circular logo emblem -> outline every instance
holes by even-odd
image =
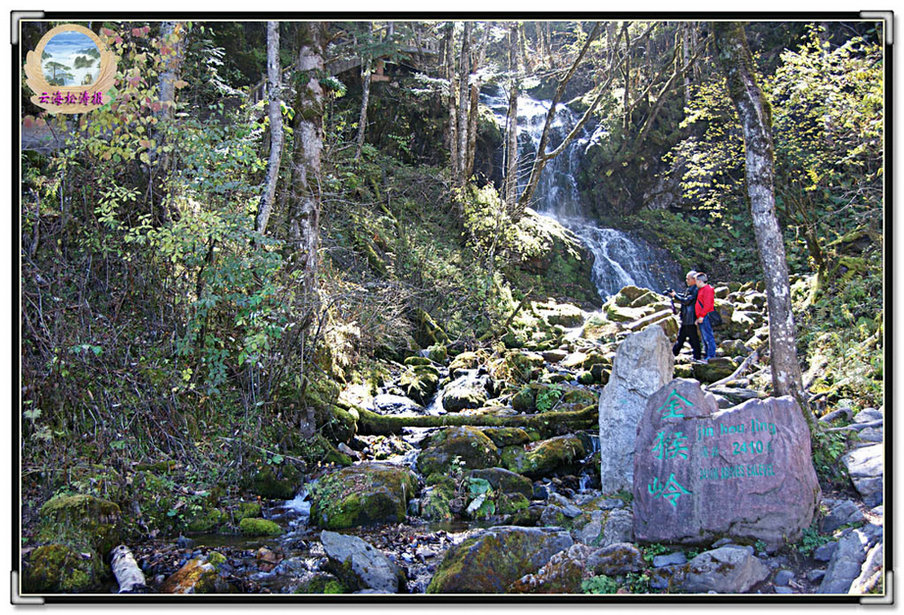
[[[72,23],[53,28],[42,37],[35,49],[27,53],[25,66],[26,84],[35,94],[29,99],[36,105],[52,113],[82,113],[98,108],[109,102],[109,90],[114,86],[117,59],[96,34],[87,28]]]

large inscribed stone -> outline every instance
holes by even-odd
[[[751,400],[733,408],[719,410],[715,398],[702,390],[696,380],[676,379],[651,396],[638,429],[634,459],[634,531],[637,542],[705,543],[727,536],[737,539],[762,540],[770,547],[777,547],[786,542],[796,542],[811,523],[820,497],[820,491],[811,457],[809,432],[798,404],[790,397]]]
[[[614,493],[621,490],[631,490],[634,465],[633,461],[637,428],[647,404],[647,398],[671,380],[673,375],[674,359],[669,341],[659,326],[649,326],[646,330],[627,336],[618,347],[609,380],[600,397],[599,411],[601,472],[601,488],[604,493]]]

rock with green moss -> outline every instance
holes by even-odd
[[[489,398],[488,389],[490,385],[489,376],[475,376],[467,374],[456,379],[445,388],[442,394],[442,406],[448,412],[458,412],[464,409],[475,409],[484,406]]]
[[[576,407],[581,407],[598,403],[599,394],[587,389],[579,387],[573,387],[564,390],[563,403],[572,405]]]
[[[408,468],[382,463],[360,463],[323,476],[311,489],[312,506],[311,511],[311,521],[324,529],[341,529],[381,523],[395,523],[405,521],[408,501],[417,493],[417,478]]]
[[[457,377],[460,371],[477,369],[481,363],[485,361],[487,357],[483,351],[477,352],[464,352],[459,354],[453,359],[449,365],[449,372],[452,377]]]
[[[434,344],[444,344],[448,342],[448,336],[440,325],[436,323],[432,316],[421,308],[416,309],[417,327],[415,333],[415,338],[422,347],[427,347]]]
[[[261,506],[260,502],[255,501],[253,502],[240,502],[236,510],[235,515],[236,520],[240,521],[246,518],[261,517]]]
[[[473,470],[469,473],[469,477],[487,480],[494,491],[506,494],[521,494],[529,498],[532,496],[533,486],[531,481],[526,477],[503,468],[487,468]]]
[[[450,479],[447,481],[439,482],[425,488],[420,498],[419,505],[420,517],[426,520],[443,522],[452,520],[453,516],[452,511],[452,502],[455,496],[455,483]]]
[[[440,378],[438,370],[431,365],[418,365],[409,368],[400,375],[399,384],[406,396],[423,405],[427,405],[433,395],[437,390]]]
[[[493,375],[498,379],[513,382],[528,383],[537,379],[540,375],[545,362],[541,354],[529,351],[512,350],[507,352],[501,363],[495,363]]]
[[[498,449],[491,439],[478,428],[462,426],[443,429],[436,433],[431,439],[428,446],[422,451],[417,460],[417,467],[422,474],[429,475],[435,472],[447,473],[453,470],[453,466],[460,463],[468,469],[493,467],[498,465],[499,457]]]
[[[40,510],[40,519],[37,537],[42,542],[68,544],[76,548],[93,549],[103,556],[121,541],[122,529],[122,521],[120,507],[112,502],[89,495],[79,494],[70,496],[56,496],[44,504]]]
[[[619,305],[611,299],[604,304],[603,309],[606,316],[610,321],[620,323],[633,322],[641,319],[651,314],[652,310],[648,307],[634,308]]]
[[[640,288],[633,285],[627,285],[614,295],[612,299],[614,303],[620,307],[626,307],[630,305],[641,297],[650,293],[649,289]]]
[[[693,370],[694,378],[698,380],[702,383],[712,383],[727,377],[731,375],[736,370],[740,363],[733,359],[726,357],[716,357],[703,364],[693,364]]]
[[[266,498],[287,500],[292,499],[300,487],[301,473],[293,464],[286,463],[278,465],[266,465],[253,476],[249,486],[251,493]]]
[[[430,359],[426,357],[420,356],[412,356],[405,358],[403,363],[407,366],[428,366],[432,364]]]
[[[578,307],[574,305],[566,303],[552,303],[550,304],[538,304],[537,310],[548,324],[571,328],[579,326],[584,323],[584,312]]]
[[[505,467],[514,472],[532,477],[547,475],[558,470],[565,469],[579,461],[587,454],[580,438],[574,435],[564,435],[523,446],[508,447],[502,450],[502,460]]]
[[[536,400],[537,389],[535,386],[527,385],[521,388],[512,398],[512,406],[515,411],[523,413],[528,412],[534,412],[536,408],[535,404]]]
[[[309,573],[301,582],[293,593],[298,594],[340,594],[349,593],[348,589],[339,579],[332,575],[321,573]]]
[[[250,536],[276,536],[284,533],[283,529],[276,523],[272,521],[260,518],[249,518],[242,519],[239,525],[242,534]]]
[[[426,590],[429,594],[458,593],[505,593],[511,584],[526,575],[537,571],[556,553],[570,547],[573,543],[570,533],[554,528],[535,528],[508,526],[500,526],[478,532],[452,548],[447,552]]]
[[[448,356],[448,352],[446,346],[442,344],[434,344],[427,348],[428,356],[430,360],[436,363],[442,364],[446,362]]]
[[[26,593],[80,593],[96,590],[102,578],[102,572],[96,564],[100,556],[91,553],[91,557],[85,557],[77,550],[69,546],[60,544],[51,544],[38,547],[26,557],[23,568],[23,588]]]
[[[227,521],[228,517],[225,513],[217,508],[208,506],[202,508],[190,518],[187,524],[187,529],[192,532],[209,532],[214,530]]]
[[[530,435],[523,429],[516,427],[485,427],[480,430],[490,438],[497,447],[501,448],[507,446],[526,444],[532,440]]]
[[[580,384],[585,385],[590,385],[596,382],[592,372],[588,371],[584,371],[578,374],[577,380]]]

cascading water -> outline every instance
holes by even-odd
[[[682,276],[679,266],[663,250],[655,248],[643,240],[616,229],[604,228],[585,218],[576,179],[580,161],[588,145],[594,137],[585,127],[558,156],[547,163],[541,175],[534,196],[538,213],[551,217],[573,232],[595,256],[592,275],[599,294],[604,299],[616,293],[625,285],[634,285],[661,291],[680,282]],[[521,190],[526,186],[531,165],[536,155],[551,102],[520,95],[518,102],[518,119],[519,167],[518,185]],[[565,105],[558,105],[548,138],[547,151],[555,150],[580,119]],[[504,126],[509,102],[501,88],[494,92],[482,94],[482,102],[492,110],[500,126]]]

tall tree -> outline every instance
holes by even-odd
[[[517,120],[518,98],[520,91],[520,80],[521,66],[519,48],[517,43],[519,23],[513,21],[509,33],[509,70],[511,77],[509,87],[509,101],[506,119],[505,136],[505,168],[503,196],[508,210],[513,212],[517,197],[518,142],[517,142],[518,124]]]
[[[812,430],[815,426],[803,387],[801,372],[796,353],[796,331],[791,302],[790,286],[783,239],[775,211],[774,182],[774,152],[771,130],[772,126],[771,109],[756,81],[754,65],[742,24],[735,22],[716,22],[713,26],[719,59],[731,97],[738,111],[745,143],[745,175],[760,263],[763,270],[768,300],[771,366],[774,392],[778,395],[790,395],[798,401]]]
[[[317,255],[319,244],[319,219],[321,199],[321,155],[323,144],[323,129],[324,93],[319,80],[324,71],[324,61],[323,56],[326,26],[323,22],[306,21],[298,23],[297,34],[298,56],[296,70],[294,131],[294,147],[288,213],[290,257],[295,268],[303,271],[304,288],[307,292],[313,290],[317,264]]]
[[[281,69],[279,61],[279,23],[274,21],[267,21],[267,27],[268,111],[271,137],[270,142],[271,147],[266,176],[266,182],[259,206],[255,224],[257,232],[264,233],[273,207],[278,179],[283,143],[283,127],[282,123],[280,87],[281,83]]]
[[[474,54],[476,56],[471,63],[470,76],[470,94],[467,145],[464,174],[466,178],[471,177],[474,166],[476,151],[477,128],[479,113],[479,92],[480,86],[477,76],[478,69],[484,64],[490,29],[490,24],[486,23]]]
[[[465,184],[468,178],[466,174],[468,142],[468,121],[470,101],[469,94],[469,82],[471,59],[471,49],[472,25],[471,21],[465,21],[459,64],[459,96],[456,135],[458,139],[457,150],[457,156],[454,162],[454,180],[457,185],[461,186]]]

